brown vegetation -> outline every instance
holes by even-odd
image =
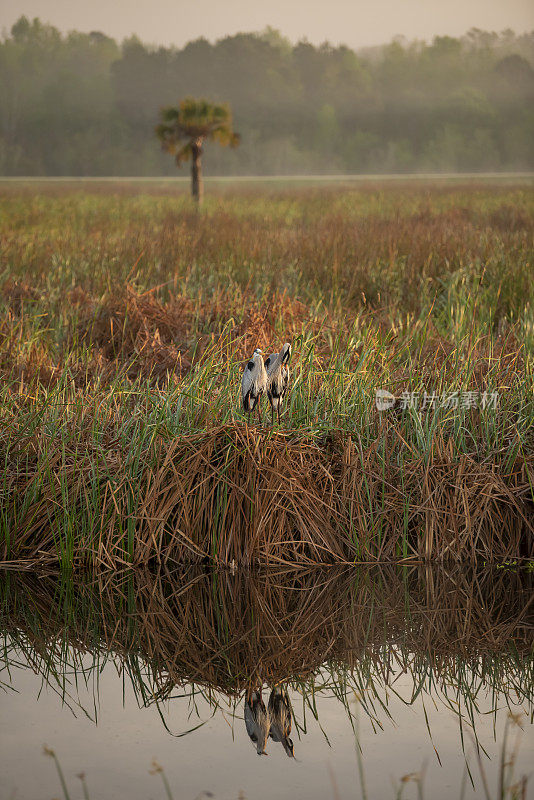
[[[84,530],[71,536],[71,563],[113,568],[129,562],[135,565],[199,560],[228,563],[344,563],[358,561],[391,561],[401,559],[474,561],[532,557],[534,553],[530,479],[534,469],[534,460],[518,457],[506,471],[467,455],[456,456],[451,441],[435,438],[430,458],[407,455],[401,464],[390,461],[386,472],[378,444],[363,449],[357,435],[334,431],[319,439],[292,432],[282,433],[235,423],[191,435],[159,436],[150,449],[133,485],[128,473],[128,447],[109,436],[94,444],[86,437],[74,436],[72,448],[66,452],[64,443],[31,437],[23,450],[4,454],[8,495],[35,499],[25,504],[11,530],[11,550],[2,557],[44,563],[58,559],[58,532],[64,523],[65,509],[54,500],[56,484],[69,499],[68,512],[84,520]],[[399,432],[394,423],[383,431],[387,448],[393,453],[399,446]],[[47,449],[47,468],[54,476],[54,486],[42,483],[42,450]],[[134,526],[135,538],[125,537],[125,524]],[[24,459],[24,473],[15,465]],[[99,505],[92,511],[96,491]]]
[[[32,574],[5,574],[0,629],[22,643],[34,668],[54,662],[57,670],[65,658],[66,643],[79,653],[113,653],[128,661],[130,674],[134,680],[133,657],[140,657],[149,668],[157,697],[166,697],[176,685],[188,682],[236,696],[258,679],[268,683],[312,680],[325,661],[361,671],[385,682],[400,668],[421,675],[431,666],[436,681],[455,685],[467,678],[468,669],[487,682],[512,680],[514,657],[525,659],[524,691],[530,692],[527,666],[532,644],[530,630],[533,624],[532,581],[527,573],[503,570],[477,571],[376,568],[355,570],[293,570],[274,568],[266,572],[198,572],[168,571],[107,574],[91,585],[84,583],[67,584],[64,602],[58,602],[58,578],[54,575],[37,577]],[[503,657],[503,667],[491,669],[492,659]]]

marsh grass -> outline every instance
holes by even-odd
[[[228,563],[433,559],[516,559],[533,557],[533,502],[533,197],[529,188],[375,186],[284,191],[230,190],[211,197],[203,214],[192,213],[184,196],[161,190],[141,195],[123,187],[95,188],[82,194],[52,187],[44,193],[4,190],[1,234],[4,314],[0,324],[0,430],[2,560],[114,567],[196,559]],[[287,339],[293,340],[292,389],[281,428],[246,425],[238,405],[239,378],[245,360],[257,345],[269,353]],[[403,393],[446,395],[474,391],[478,407],[376,410],[373,399],[378,388]],[[479,398],[499,394],[498,407],[481,407]]]

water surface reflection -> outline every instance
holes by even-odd
[[[511,709],[524,729],[516,773],[527,770],[533,755],[532,720],[532,575],[509,570],[477,571],[366,568],[240,573],[173,571],[103,575],[89,582],[61,580],[57,575],[3,574],[2,628],[4,641],[2,682],[22,691],[2,699],[4,779],[0,797],[40,797],[45,774],[54,792],[54,776],[38,752],[44,741],[55,748],[70,774],[86,769],[93,797],[161,797],[145,770],[154,754],[164,763],[175,797],[191,799],[208,787],[217,797],[236,797],[241,789],[250,798],[363,796],[362,780],[373,797],[394,797],[390,782],[426,766],[427,797],[457,797],[468,754],[475,789],[468,780],[466,797],[482,791],[477,756],[479,752],[488,781],[496,780],[507,711]],[[413,782],[403,785],[406,798],[416,786]],[[257,758],[257,752],[270,754],[270,759]],[[45,687],[36,703],[38,685]]]

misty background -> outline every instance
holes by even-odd
[[[119,42],[100,31],[65,33],[36,19],[20,17],[0,41],[0,173],[4,175],[157,176],[188,175],[187,166],[177,169],[171,157],[162,153],[153,132],[161,105],[176,104],[187,95],[230,103],[242,142],[237,151],[207,145],[204,166],[207,175],[257,175],[522,170],[534,170],[534,33],[488,32],[475,28],[460,37],[437,36],[427,41],[396,38],[388,44],[354,49],[343,45],[313,44],[305,40],[294,43],[271,27],[259,33],[240,33],[211,41],[198,37],[181,47],[148,45],[133,35]]]

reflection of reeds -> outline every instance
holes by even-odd
[[[227,573],[110,575],[89,586],[68,582],[59,587],[56,577],[38,579],[29,574],[5,573],[3,585],[2,629],[14,645],[23,647],[31,664],[62,684],[61,675],[67,644],[78,664],[89,650],[97,661],[112,655],[128,670],[142,698],[168,697],[176,685],[191,683],[236,697],[257,680],[271,684],[289,681],[311,694],[327,680],[345,703],[349,684],[371,709],[376,698],[375,685],[386,685],[399,668],[413,673],[415,686],[421,686],[426,675],[444,687],[454,687],[468,704],[476,684],[515,693],[518,699],[532,699],[533,673],[532,646],[532,581],[530,575],[504,570],[465,573],[410,569],[375,569],[293,572],[282,570],[231,576]]]

